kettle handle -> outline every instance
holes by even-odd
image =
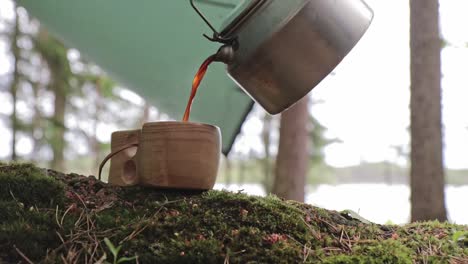
[[[203,35],[204,37],[213,42],[218,42],[223,44],[227,44],[231,45],[232,44],[236,41],[236,37],[232,37],[226,38],[221,36],[221,35],[208,20],[204,14],[197,8],[194,2],[194,0],[190,0],[190,3],[192,7],[196,12],[202,19],[210,28],[213,32],[213,37],[209,37],[208,35],[204,34]]]

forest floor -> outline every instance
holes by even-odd
[[[36,167],[30,164],[1,164],[0,169],[0,263],[344,263],[468,263],[468,227],[446,223],[433,222],[415,223],[403,226],[373,224],[349,212],[331,211],[292,201],[284,201],[274,196],[260,197],[222,191],[197,192],[165,190],[137,187],[115,187],[99,181],[95,178],[74,174],[65,174]]]

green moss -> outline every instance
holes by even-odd
[[[435,222],[413,224],[405,226],[384,226],[363,222],[344,212],[329,211],[300,203],[282,200],[274,196],[260,197],[222,191],[199,192],[160,190],[139,187],[123,188],[112,187],[90,178],[72,174],[68,175],[42,170],[30,165],[5,165],[0,168],[0,263],[17,263],[23,258],[13,246],[34,262],[55,263],[64,261],[81,263],[87,258],[89,262],[95,262],[105,254],[111,257],[109,249],[101,242],[107,237],[116,245],[123,246],[119,257],[138,255],[139,263],[328,263],[445,263],[456,260],[462,263],[468,259],[466,241],[467,227]]]
[[[353,247],[350,255],[344,255],[334,256],[325,260],[325,263],[357,263],[382,264],[386,263],[403,264],[413,264],[412,257],[413,253],[406,246],[402,245],[399,241],[391,240],[385,240],[383,241],[373,241],[367,245],[360,245]]]
[[[55,205],[62,205],[64,201],[64,188],[62,183],[49,176],[47,170],[38,168],[31,164],[12,164],[8,165],[0,165],[0,200],[8,201],[9,200],[14,200],[22,204],[26,207],[34,206],[41,207],[55,207]]]
[[[49,249],[53,249],[59,246],[60,242],[54,232],[57,226],[54,220],[54,216],[53,211],[45,210],[41,210],[33,208],[25,208],[16,202],[0,201],[0,210],[1,214],[0,229],[0,248],[9,251],[0,250],[0,260],[3,258],[12,260],[16,260],[20,257],[16,251],[10,247],[15,246],[23,252],[27,252],[31,256],[33,260],[39,260]]]

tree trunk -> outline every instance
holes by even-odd
[[[37,162],[41,161],[39,152],[43,143],[42,134],[44,130],[42,125],[43,117],[41,113],[40,106],[39,92],[40,88],[40,82],[32,83],[34,102],[33,110],[34,110],[32,123],[31,136],[33,140],[33,149],[31,155],[32,161]],[[37,135],[40,134],[40,136]]]
[[[66,83],[62,80],[57,80],[52,84],[55,96],[54,107],[54,112],[53,121],[55,126],[51,142],[53,153],[53,159],[51,164],[51,168],[55,170],[64,171],[64,161],[65,139],[64,137],[65,133],[65,119],[66,97]]]
[[[102,93],[101,82],[99,78],[95,83],[95,87],[96,95],[94,99],[95,106],[95,110],[92,117],[93,123],[93,134],[90,139],[90,148],[94,156],[94,162],[93,167],[94,165],[93,171],[98,171],[101,160],[101,152],[100,143],[97,136],[98,132],[98,127],[100,120],[100,116],[103,106],[103,98]]]
[[[410,182],[411,188],[411,220],[416,221],[437,219],[442,221],[447,219],[446,214],[444,194],[444,174],[442,148],[441,103],[441,63],[440,52],[442,43],[439,34],[439,27],[438,0],[410,0],[410,14],[411,78],[411,98],[410,102],[411,116],[411,178]]]
[[[48,139],[53,151],[53,158],[50,165],[52,169],[63,171],[65,166],[64,162],[65,138],[65,133],[66,129],[65,124],[65,114],[68,94],[69,92],[69,81],[72,74],[67,56],[67,50],[61,42],[49,35],[47,31],[41,29],[35,42],[36,48],[39,52],[48,66],[50,74],[50,89],[54,94],[55,98],[54,103],[54,113],[52,118],[53,128],[51,135]]]
[[[271,171],[271,154],[270,150],[271,142],[272,117],[272,116],[267,113],[265,113],[263,120],[262,139],[264,150],[265,155],[263,160],[262,163],[264,177],[263,184],[265,189],[267,193],[270,193],[272,188]]]
[[[308,148],[309,144],[308,127],[308,98],[307,96],[294,106],[283,113],[281,117],[280,130],[280,139],[276,163],[275,179],[272,192],[280,197],[290,200],[304,201],[305,192],[306,176],[308,164]]]
[[[19,83],[20,75],[19,71],[20,49],[18,46],[17,42],[20,34],[18,12],[15,6],[15,21],[14,26],[13,33],[11,37],[11,49],[13,56],[13,73],[12,80],[10,88],[10,92],[12,97],[12,104],[13,110],[10,119],[11,126],[12,132],[11,157],[13,161],[17,160],[16,146],[18,126],[19,126],[17,116],[17,92]]]

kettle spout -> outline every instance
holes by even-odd
[[[234,58],[234,49],[232,45],[224,45],[220,47],[217,52],[214,56],[214,61],[222,62],[226,64],[228,64],[232,62]]]

